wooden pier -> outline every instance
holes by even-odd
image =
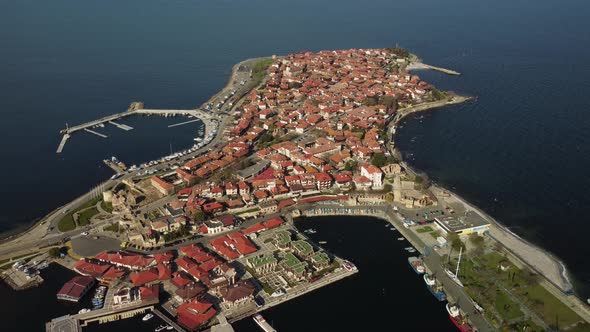
[[[87,128],[82,129],[85,131],[93,134],[103,138],[108,138],[108,136],[103,134]]]

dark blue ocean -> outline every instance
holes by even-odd
[[[426,63],[451,68],[464,74],[456,78],[432,72],[418,72],[422,77],[443,89],[476,96],[478,101],[432,112],[423,119],[407,119],[396,140],[413,165],[478,205],[520,235],[550,250],[566,263],[582,296],[589,297],[590,249],[585,242],[590,230],[588,213],[590,177],[590,118],[587,114],[590,103],[590,21],[590,4],[586,1],[534,1],[530,0],[479,2],[464,0],[410,2],[393,0],[360,1],[178,0],[76,1],[0,0],[0,177],[1,189],[0,231],[15,231],[82,193],[113,174],[100,161],[113,154],[129,164],[148,160],[191,145],[199,124],[166,128],[182,119],[133,118],[121,121],[136,128],[128,133],[112,127],[99,130],[109,134],[108,140],[84,133],[73,135],[60,156],[55,153],[60,137],[57,131],[66,126],[124,110],[132,100],[143,100],[149,108],[182,108],[198,106],[225,85],[233,64],[245,58],[310,50],[402,46],[419,55]]]

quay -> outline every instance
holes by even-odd
[[[139,314],[142,314],[148,311],[154,311],[154,306],[158,301],[156,298],[148,301],[142,301],[139,303],[121,307],[114,309],[108,309],[105,302],[105,308],[91,311],[86,313],[81,313],[72,315],[68,315],[56,318],[47,323],[46,324],[46,332],[81,332],[83,327],[87,326],[90,322],[97,322],[101,324],[133,317]],[[112,298],[112,293],[108,298]],[[181,332],[185,330],[177,330]]]

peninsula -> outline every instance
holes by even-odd
[[[306,236],[314,229],[298,230],[292,220],[302,216],[329,215],[370,215],[389,221],[410,244],[408,252],[419,252],[408,260],[416,273],[424,275],[425,285],[439,301],[446,301],[450,320],[462,331],[526,330],[531,331],[559,330],[582,331],[589,329],[590,313],[587,306],[575,296],[563,265],[549,254],[509,232],[489,216],[447,189],[432,185],[426,176],[413,171],[401,158],[394,141],[399,122],[412,114],[468,101],[472,98],[441,91],[409,70],[434,69],[456,76],[457,72],[422,64],[403,48],[308,52],[248,60],[235,65],[227,86],[198,109],[181,112],[204,120],[204,134],[193,148],[125,169],[88,193],[56,210],[23,234],[4,240],[0,247],[4,278],[17,289],[42,283],[34,271],[45,261],[59,263],[86,278],[68,281],[58,296],[63,299],[78,300],[98,281],[93,308],[47,322],[47,331],[80,331],[87,323],[108,321],[144,313],[145,320],[157,315],[177,331],[232,330],[226,322],[233,322],[357,273],[354,263],[330,253]],[[73,132],[129,115],[124,113],[63,130],[65,142]],[[138,114],[164,114],[167,110],[145,110],[142,103],[134,103],[127,112]],[[266,329],[273,329],[258,315],[255,320]]]

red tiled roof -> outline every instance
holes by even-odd
[[[149,270],[133,273],[130,274],[130,279],[133,283],[135,286],[139,286],[158,280],[158,269],[154,268]]]
[[[272,218],[264,222],[263,223],[266,229],[270,229],[275,228],[279,226],[283,223],[283,219],[282,218],[277,216],[277,217]]]
[[[184,303],[177,309],[178,321],[180,324],[190,329],[194,329],[202,325],[208,321],[214,316],[216,315],[216,310],[212,308],[212,304],[203,300],[194,299],[193,301]]]
[[[75,271],[81,274],[86,276],[90,276],[95,278],[99,278],[109,270],[112,265],[103,263],[93,262],[85,259],[81,259],[75,263],[73,267]]]
[[[94,257],[98,260],[112,263],[118,265],[120,265],[135,269],[148,267],[156,262],[153,257],[146,256],[129,252],[121,251],[119,252],[101,252]]]
[[[139,288],[139,292],[142,300],[148,300],[155,299],[159,298],[159,284],[153,284],[155,285],[148,286],[144,286]]]
[[[85,276],[76,276],[69,281],[65,283],[58,293],[57,292],[58,297],[64,297],[74,299],[78,299],[82,297],[88,290],[95,281],[95,279],[91,277]]]

